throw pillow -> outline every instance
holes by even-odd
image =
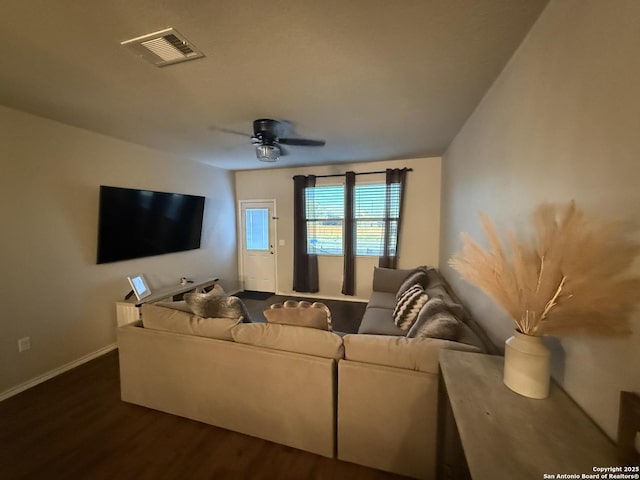
[[[428,297],[421,285],[415,284],[407,289],[398,300],[394,309],[393,314],[394,323],[403,331],[408,331],[417,319],[419,313],[424,305],[427,301]]]
[[[460,328],[460,324],[456,318],[448,312],[440,312],[431,317],[419,327],[415,330],[415,338],[435,338],[454,341],[458,339]]]
[[[245,321],[249,321],[249,314],[243,302],[238,297],[232,296],[227,297],[215,295],[196,293],[185,294],[184,298],[187,304],[195,314],[203,317],[224,318],[238,318],[243,317]]]
[[[325,304],[318,302],[311,303],[304,301],[297,302],[297,301],[288,300],[282,304],[279,303],[271,305],[269,309],[265,309],[263,313],[268,323],[274,323],[314,328],[322,330],[332,331],[331,318],[331,312]]]
[[[464,309],[462,306],[454,301],[443,284],[433,287],[429,287],[424,289],[431,299],[436,297],[441,298],[445,305],[447,310],[451,312],[457,319],[463,320],[465,316]]]
[[[227,296],[227,294],[224,290],[222,286],[219,284],[215,284],[211,289],[207,291],[207,286],[204,290],[204,291],[206,295],[215,296]]]
[[[461,326],[456,318],[454,313],[449,310],[449,305],[440,297],[435,297],[428,300],[424,305],[418,315],[417,319],[407,334],[407,337],[412,338],[426,337],[450,340],[456,340],[459,335]]]
[[[424,287],[427,283],[428,279],[427,272],[420,267],[419,267],[408,275],[402,283],[399,288],[396,294],[396,299],[399,299],[408,289],[414,285],[419,284]]]
[[[189,313],[195,313],[189,304],[184,299],[188,296],[192,297],[191,303],[206,302],[209,298],[218,297],[227,297],[226,293],[220,284],[215,284],[208,292],[201,289],[196,290],[183,296],[183,300],[179,301],[170,301],[156,302],[155,305],[182,311]]]

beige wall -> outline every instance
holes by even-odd
[[[224,171],[6,108],[0,106],[0,215],[2,226],[0,237],[1,276],[0,287],[2,310],[0,317],[0,395],[115,342],[115,305],[129,290],[126,276],[141,272],[146,275],[151,287],[174,284],[180,277],[215,275],[234,284],[237,280],[235,210],[232,174]],[[193,251],[100,265],[96,265],[98,194],[100,184],[202,195],[207,197],[201,249]],[[18,354],[17,340],[25,335],[31,338],[31,350]]]
[[[465,231],[482,240],[477,214],[480,210],[488,213],[499,226],[513,226],[523,222],[535,206],[543,201],[566,202],[572,199],[594,218],[640,220],[640,63],[637,58],[640,41],[640,2],[620,0],[612,1],[552,0],[521,46],[447,151],[443,159],[442,233],[440,263],[446,275],[497,344],[502,345],[513,329],[510,319],[478,290],[459,280],[459,276],[445,264],[460,247],[459,233]],[[571,335],[558,341],[553,339],[553,375],[584,409],[613,437],[616,431],[619,390],[640,391],[640,315],[633,320],[635,334],[621,339],[604,339]]]
[[[419,158],[421,159],[398,160],[381,162],[264,170],[236,171],[236,200],[259,200],[275,199],[279,218],[277,226],[278,240],[284,240],[285,246],[278,246],[277,269],[277,291],[282,294],[292,294],[293,274],[293,175],[321,175],[341,173],[351,170],[358,172],[383,170],[387,168],[413,168],[413,172],[408,173],[399,264],[400,268],[407,268],[418,265],[437,265],[438,260],[441,158]],[[353,298],[341,295],[343,256],[319,256],[320,290],[316,296],[324,298]],[[356,299],[366,300],[370,296],[373,267],[377,265],[378,257],[356,257]],[[384,183],[384,175],[357,176],[357,181],[379,181]],[[342,182],[342,178],[333,178],[333,182]]]

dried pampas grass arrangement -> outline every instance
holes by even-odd
[[[463,249],[448,262],[466,280],[482,289],[510,314],[518,331],[528,335],[562,334],[572,331],[581,330],[599,334],[630,334],[629,317],[637,301],[640,290],[640,278],[624,275],[640,252],[640,244],[627,236],[622,223],[599,223],[587,220],[573,202],[563,210],[552,204],[541,204],[533,213],[534,239],[530,242],[522,241],[510,232],[506,236],[506,248],[495,227],[486,215],[479,215],[489,246],[488,251],[463,233]]]

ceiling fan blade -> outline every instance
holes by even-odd
[[[244,132],[234,130],[216,126],[210,126],[207,128],[211,131],[215,131],[232,134],[239,135],[251,138],[252,136],[251,134]]]
[[[316,140],[296,138],[278,138],[278,143],[286,145],[299,146],[315,146],[317,147],[324,146],[326,142],[323,140]]]

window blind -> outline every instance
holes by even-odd
[[[309,187],[305,191],[305,195],[307,218],[307,237],[309,253],[329,255],[343,255],[344,205],[344,185],[326,186]],[[363,256],[379,256],[383,254],[384,225],[387,189],[384,183],[364,184],[355,186],[356,255]],[[395,239],[398,222],[400,202],[400,184],[392,184],[390,190],[390,227],[392,234],[391,238]],[[390,248],[394,253],[396,248],[394,243]]]

